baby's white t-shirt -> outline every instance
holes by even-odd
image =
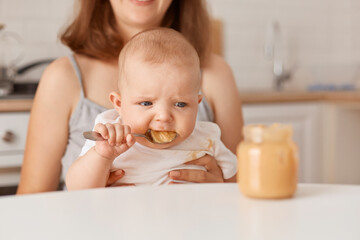
[[[217,124],[211,122],[197,121],[194,129],[191,135],[181,143],[166,149],[155,149],[144,146],[136,142],[131,148],[117,157],[113,162],[111,170],[122,169],[125,171],[125,176],[116,183],[131,183],[137,185],[156,185],[167,184],[173,180],[168,177],[168,172],[172,170],[181,169],[195,169],[206,170],[203,166],[191,165],[185,165],[186,162],[197,159],[207,154],[213,156],[222,170],[224,179],[232,178],[236,173],[237,169],[237,163],[236,156],[228,149],[225,146],[220,139],[221,132]],[[95,124],[100,123],[121,123],[121,118],[115,109],[111,109],[103,112],[96,117]],[[80,156],[84,155],[87,151],[95,145],[95,141],[87,140],[82,149]]]

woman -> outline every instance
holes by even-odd
[[[204,1],[198,0],[150,0],[146,1],[134,0],[79,0],[79,10],[77,16],[61,37],[62,42],[71,48],[75,55],[58,59],[46,69],[40,81],[33,105],[29,125],[27,141],[18,194],[51,191],[58,189],[60,175],[64,176],[69,166],[77,157],[84,142],[82,132],[91,129],[96,115],[111,106],[108,95],[116,87],[117,79],[117,57],[123,45],[135,34],[143,30],[159,26],[171,27],[179,31],[194,45],[201,59],[203,72],[202,81],[202,91],[205,100],[200,107],[198,118],[202,120],[208,120],[216,122],[222,130],[222,140],[227,147],[234,152],[237,144],[241,139],[242,116],[240,100],[231,70],[225,61],[220,57],[209,53],[210,45],[209,41],[210,25]],[[212,157],[207,156],[190,163],[206,166],[207,172],[196,170],[179,170],[170,172],[169,176],[174,179],[195,182],[224,182],[222,172]],[[121,169],[109,176],[108,184],[110,185],[125,174]]]

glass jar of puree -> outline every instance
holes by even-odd
[[[258,198],[288,198],[292,197],[296,190],[297,184],[298,160],[298,151],[296,146],[292,139],[292,127],[287,125],[274,124],[270,126],[258,125],[248,125],[243,128],[244,140],[239,144],[237,149],[238,167],[238,173],[237,178],[240,191],[246,196]]]

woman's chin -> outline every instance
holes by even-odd
[[[131,19],[129,19],[130,24],[138,29],[144,30],[157,27],[160,26],[160,22],[156,20],[152,17],[150,16],[148,17],[144,15],[142,15],[138,17],[134,16],[131,16]]]

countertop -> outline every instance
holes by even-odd
[[[241,194],[236,183],[224,184],[186,184],[180,185],[137,187],[123,187],[87,190],[71,192],[58,192],[12,197],[0,197],[0,239],[138,239],[209,239],[262,239],[271,240],[288,239],[295,240],[299,239],[354,240],[360,239],[360,185],[350,185],[300,184],[294,198],[281,200],[263,200],[247,198]]]
[[[273,103],[298,102],[318,101],[337,102],[360,102],[360,91],[323,91],[325,92],[316,91],[312,92],[308,91],[240,91],[240,94],[243,104],[250,104]]]
[[[30,111],[32,106],[33,100],[32,98],[22,98],[16,99],[12,98],[6,99],[8,98],[2,98],[4,99],[0,99],[0,112],[23,112]]]
[[[318,101],[337,102],[360,102],[360,91],[344,91],[322,92],[294,91],[240,91],[240,94],[243,104],[258,104],[275,103],[298,102]],[[32,104],[32,98],[0,98],[0,112],[9,112],[30,111]]]

